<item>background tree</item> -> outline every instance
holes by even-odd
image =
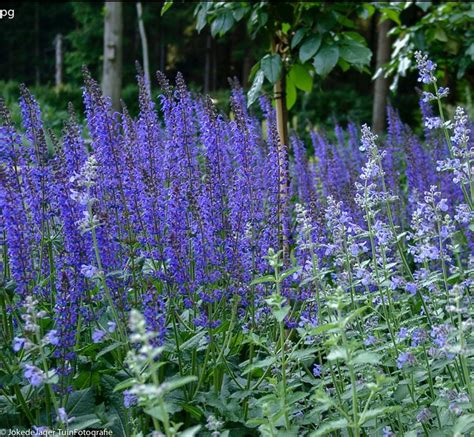
[[[444,76],[443,71],[455,72],[457,80],[464,78],[472,85],[472,67],[474,63],[474,29],[472,22],[474,15],[474,2],[444,2],[436,3],[415,1],[417,2],[400,2],[392,6],[394,16],[399,17],[398,22],[391,33],[395,36],[391,60],[387,70],[387,75],[393,75],[392,90],[396,89],[401,79],[414,68],[413,52],[417,50],[425,51],[430,53],[431,58],[437,59],[440,74]]]
[[[105,2],[104,27],[104,44],[103,67],[103,75],[102,86],[104,94],[110,97],[112,101],[112,106],[116,111],[120,110],[120,103],[122,84],[122,57],[123,35],[122,2]]]
[[[200,2],[197,6],[195,12],[197,19],[196,27],[199,32],[209,23],[212,36],[222,37],[241,21],[247,21],[247,32],[253,41],[266,41],[267,47],[266,54],[253,66],[251,74],[253,82],[248,94],[248,101],[251,105],[261,92],[265,81],[270,82],[273,86],[276,105],[278,129],[282,145],[287,144],[287,110],[294,105],[298,89],[308,92],[312,89],[314,75],[325,77],[338,65],[345,71],[352,67],[362,70],[366,69],[371,57],[371,51],[367,48],[364,37],[356,31],[355,18],[366,18],[374,12],[374,8],[369,5],[360,5],[347,2],[339,3],[317,2],[259,2],[255,3],[247,2]]]
[[[150,89],[150,74],[149,61],[148,42],[144,24],[142,3],[137,1],[136,5],[138,21],[141,42],[142,50],[143,67],[145,78],[146,86]]]
[[[95,3],[77,2],[70,3],[75,25],[70,28],[65,39],[68,44],[65,54],[65,60],[66,74],[70,81],[74,83],[81,83],[82,79],[82,66],[87,65],[91,73],[94,77],[98,77],[101,65],[101,58],[103,54],[103,39],[104,23],[103,10],[104,4],[100,2]]]
[[[57,88],[61,87],[63,84],[63,38],[62,34],[57,34],[54,41],[55,49],[55,84]]]
[[[385,65],[389,62],[391,45],[389,34],[391,23],[388,19],[384,19],[381,17],[377,24],[377,40],[376,63],[376,70],[374,86],[374,93],[372,113],[372,128],[376,133],[380,133],[384,131],[386,123],[386,109],[389,86],[389,80],[384,74]]]
[[[326,76],[315,74],[312,57],[302,65],[297,58],[305,36],[287,27],[296,21],[292,14],[298,7],[303,8],[300,17],[306,27],[311,16],[317,17],[309,36],[320,33],[320,29],[333,24],[317,52],[322,52],[327,37],[338,38],[337,45],[347,38],[341,34],[355,31],[366,40],[375,57],[377,34],[373,10],[381,10],[392,22],[391,38],[394,42],[392,59],[385,73],[398,92],[388,94],[389,101],[400,113],[402,119],[416,129],[421,121],[417,115],[418,97],[410,91],[417,85],[408,50],[419,49],[433,53],[441,67],[439,74],[441,83],[451,89],[449,103],[469,104],[472,81],[472,30],[470,26],[473,5],[466,2],[435,3],[414,1],[398,3],[379,2],[352,4],[328,14],[331,4],[313,8],[311,3],[283,4],[285,12],[281,23],[286,23],[283,33],[290,47],[280,59],[286,82],[284,88],[290,103],[295,102],[290,111],[289,123],[294,129],[303,126],[331,126],[336,122],[343,126],[350,121],[371,123],[373,109],[373,85],[364,75],[365,68],[346,69],[340,55],[335,68]],[[45,117],[60,113],[70,100],[76,106],[81,105],[82,65],[86,64],[94,77],[101,78],[103,62],[104,2],[83,2],[43,3],[35,14],[35,2],[2,2],[2,8],[15,10],[14,20],[3,19],[0,24],[2,35],[2,55],[0,59],[0,94],[8,101],[17,101],[18,83],[25,82],[42,103]],[[272,6],[253,3],[244,18],[239,18],[238,3],[227,4],[231,9],[231,29],[217,38],[213,38],[206,14],[201,14],[205,28],[197,35],[195,28],[197,16],[192,15],[198,3],[179,1],[163,18],[160,14],[164,2],[142,2],[143,12],[142,18],[149,47],[149,65],[151,73],[159,69],[171,78],[180,70],[192,90],[209,92],[222,111],[229,111],[227,77],[237,77],[246,89],[254,82],[264,55],[271,55],[271,40],[266,31],[272,19]],[[135,61],[143,59],[138,19],[123,22],[123,83],[122,96],[133,116],[138,109],[136,103]],[[59,33],[64,36],[64,84],[59,91],[55,86],[55,63],[54,38]],[[136,2],[122,2],[123,16],[137,17]],[[458,72],[460,79],[443,79],[445,69]],[[264,73],[260,92],[270,92],[270,83]],[[252,38],[250,30],[259,25],[264,28]],[[227,21],[217,20],[217,10],[215,32]],[[310,82],[310,92],[302,91],[295,83],[303,87]],[[372,74],[377,70],[375,60],[370,67]],[[352,21],[354,28],[350,28],[345,16]],[[59,126],[58,116],[51,121]],[[37,70],[39,74],[39,86],[36,86]],[[341,19],[348,25],[341,28]],[[267,58],[263,65],[272,65]],[[36,18],[39,25],[34,33]],[[151,87],[157,87],[152,78]],[[257,13],[250,12],[259,6]],[[259,67],[251,68],[258,61]],[[292,67],[291,81],[288,74]]]

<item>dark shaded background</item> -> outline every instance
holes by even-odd
[[[15,9],[15,19],[3,18],[0,22],[1,47],[0,66],[0,94],[9,102],[14,102],[18,94],[18,83],[26,83],[44,105],[49,105],[59,124],[68,101],[81,106],[81,65],[87,65],[95,77],[100,79],[102,62],[103,2],[10,2],[0,2],[0,9]],[[144,20],[149,43],[151,72],[162,69],[171,79],[180,70],[192,89],[211,94],[223,109],[227,109],[228,77],[236,77],[247,87],[250,68],[265,52],[264,42],[252,41],[246,36],[245,23],[241,23],[233,32],[217,40],[211,39],[207,28],[199,35],[194,28],[194,2],[177,3],[162,17],[160,13],[163,2],[144,2]],[[323,82],[316,82],[312,93],[302,96],[290,114],[293,124],[332,124],[336,121],[344,125],[349,119],[358,122],[370,122],[373,84],[369,75],[352,71],[344,73],[338,68]],[[132,112],[136,111],[135,60],[141,60],[141,48],[137,20],[135,2],[126,2],[124,6],[124,58],[123,97]],[[401,80],[396,96],[390,95],[390,103],[400,110],[402,119],[416,127],[419,123],[416,75],[412,74]],[[65,67],[64,86],[60,89],[54,89],[54,39],[59,32],[64,36]],[[376,16],[359,28],[374,53],[376,40]],[[403,12],[402,19],[405,24],[416,21],[421,11],[413,7]],[[458,99],[455,92],[451,98]]]

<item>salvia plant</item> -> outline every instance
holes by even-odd
[[[417,53],[424,132],[422,139],[401,122],[395,110],[389,107],[387,137],[379,138],[366,126],[336,126],[334,135],[311,132],[313,156],[294,133],[289,158],[279,151],[274,108],[263,96],[260,100],[264,121],[249,113],[241,87],[233,83],[230,117],[218,112],[210,99],[192,95],[179,74],[173,87],[161,73],[158,77],[162,92],[157,106],[139,69],[139,115],[133,119],[126,109],[115,114],[88,71],[84,70],[85,125],[79,123],[72,107],[60,139],[43,127],[40,108],[26,87],[21,89],[22,126],[14,126],[5,105],[1,105],[0,149],[1,265],[0,428],[32,429],[38,435],[53,431],[110,430],[117,436],[387,436],[464,436],[474,432],[473,271],[474,140],[470,121],[462,108],[456,108],[453,121],[446,118],[443,102],[450,90],[437,86],[435,65],[425,54]]]

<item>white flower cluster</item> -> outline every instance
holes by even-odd
[[[457,107],[454,119],[453,136],[451,137],[452,145],[452,157],[437,162],[437,171],[448,171],[453,173],[453,182],[460,185],[472,183],[474,171],[474,148],[469,143],[470,130],[468,127],[469,122],[468,117],[463,108]]]
[[[70,177],[69,182],[78,188],[70,188],[70,198],[82,205],[85,205],[96,200],[90,196],[90,188],[96,185],[98,164],[94,155],[90,155],[84,164],[79,174],[76,173]]]

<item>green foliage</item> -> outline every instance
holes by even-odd
[[[82,109],[82,93],[79,88],[68,85],[64,85],[58,89],[44,86],[39,86],[31,87],[31,91],[41,105],[43,119],[54,132],[59,134],[63,126],[64,121],[68,118],[68,114],[66,110],[68,102],[72,102],[76,109]],[[14,81],[4,82],[0,81],[0,96],[11,107],[12,118],[15,122],[20,123],[21,119],[20,109],[17,103],[19,96],[19,83]]]
[[[54,83],[54,49],[53,42],[58,33],[65,35],[75,26],[72,16],[73,2],[28,2],[6,1],[2,3],[1,9],[13,9],[15,13],[13,19],[4,18],[0,20],[1,43],[0,70],[0,80],[14,80],[27,83],[28,85]]]
[[[406,75],[408,71],[414,67],[414,61],[411,54],[416,50],[427,51],[438,60],[440,74],[447,70],[455,72],[457,79],[463,78],[474,63],[474,33],[472,22],[474,15],[474,4],[470,2],[443,2],[436,4],[429,2],[415,2],[416,6],[409,2],[401,2],[391,6],[390,14],[386,8],[382,10],[387,16],[397,22],[398,26],[393,29],[392,33],[395,37],[393,47],[392,58],[388,66],[386,75],[394,75],[392,90],[397,88],[400,78]],[[410,7],[419,9],[422,14],[421,18],[410,24],[405,24],[396,18]]]
[[[359,92],[349,83],[338,83],[330,77],[326,81],[316,80],[315,85],[311,92],[303,94],[302,98],[297,101],[294,107],[293,127],[299,129],[304,126],[308,122],[318,126],[333,126],[335,122],[343,125],[357,120],[361,122],[370,120],[372,100],[369,94]],[[360,77],[360,74],[354,73],[354,77]]]
[[[276,82],[280,75],[282,64],[280,56],[277,54],[266,54],[260,62],[261,69],[264,73],[265,77],[272,83]]]
[[[69,43],[69,47],[65,54],[65,60],[66,74],[74,81],[80,83],[82,80],[82,66],[87,65],[89,69],[94,76],[98,76],[99,68],[101,63],[103,47],[103,3],[72,2],[73,15],[78,24],[66,37]]]
[[[293,83],[295,87],[302,90],[306,92],[311,92],[313,85],[313,78],[308,71],[308,69],[304,67],[300,64],[294,64],[291,68],[288,74],[287,79]]]
[[[321,49],[315,57],[313,63],[316,73],[322,76],[326,76],[336,65],[338,61],[339,57],[339,50],[337,46],[331,46],[327,45]]]
[[[252,3],[248,2],[200,2],[195,10],[197,21],[196,28],[200,31],[209,23],[212,36],[222,36],[231,30],[236,23],[246,17],[248,32],[252,38],[267,41],[268,47],[267,53],[253,68],[253,83],[248,96],[251,105],[263,88],[263,77],[274,85],[284,73],[286,81],[286,104],[289,109],[295,104],[297,97],[297,88],[309,93],[313,75],[327,76],[337,64],[341,54],[341,67],[344,71],[352,67],[362,71],[370,63],[371,51],[366,47],[364,39],[360,34],[352,30],[356,27],[354,20],[348,17],[355,15],[369,17],[373,12],[373,6],[346,3],[310,2],[283,2],[277,7],[269,2]]]
[[[321,45],[322,40],[321,35],[314,35],[304,40],[305,41],[301,45],[299,51],[299,58],[302,63],[304,63],[312,58],[316,53]]]

